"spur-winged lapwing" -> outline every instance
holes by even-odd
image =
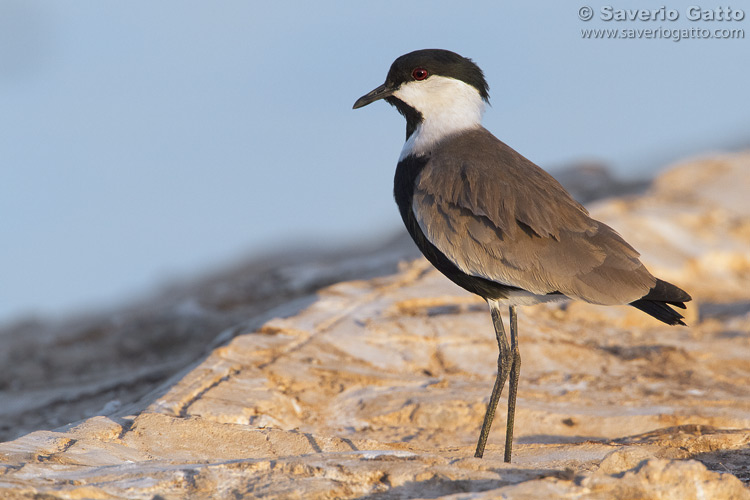
[[[406,118],[406,140],[396,167],[394,196],[409,234],[427,259],[457,285],[484,298],[489,305],[499,347],[498,370],[474,456],[482,457],[501,391],[510,376],[504,461],[511,461],[515,405],[520,367],[516,306],[567,298],[605,305],[629,304],[669,325],[683,324],[683,316],[669,306],[685,308],[684,302],[692,299],[685,291],[652,275],[639,260],[639,253],[609,226],[591,218],[586,210],[549,174],[492,135],[480,123],[488,97],[488,85],[480,68],[469,59],[447,50],[428,49],[412,52],[395,59],[383,84],[355,101],[354,110],[383,98]],[[502,304],[510,307],[510,345],[506,337],[500,313]]]

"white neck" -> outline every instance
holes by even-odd
[[[423,120],[404,144],[399,160],[411,154],[422,155],[428,153],[435,144],[445,137],[463,130],[475,128],[480,126],[485,103],[476,88],[462,81],[437,75],[433,75],[423,81],[413,81],[403,84],[393,95],[421,113]]]

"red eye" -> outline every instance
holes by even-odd
[[[415,80],[420,81],[426,79],[429,74],[427,70],[423,68],[417,68],[412,71],[412,76]]]

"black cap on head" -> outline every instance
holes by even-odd
[[[403,83],[414,80],[414,71],[419,68],[426,70],[428,75],[438,75],[460,80],[474,87],[485,101],[489,100],[489,87],[480,68],[471,60],[451,51],[440,49],[422,49],[403,55],[396,59],[389,70],[386,80],[386,87],[396,88]]]
[[[482,71],[472,60],[450,51],[441,49],[422,49],[403,55],[396,59],[389,70],[385,83],[357,100],[352,108],[357,109],[380,99],[384,99],[395,105],[391,96],[402,84],[415,80],[423,80],[435,75],[452,78],[462,81],[474,87],[478,92],[483,100],[489,102],[489,88]]]

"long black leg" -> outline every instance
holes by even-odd
[[[517,313],[515,304],[509,307],[510,321],[510,339],[512,355],[512,363],[510,371],[508,408],[504,461],[510,463],[511,459],[514,427],[514,420],[518,382],[520,374],[520,370],[521,362],[518,339]]]
[[[499,349],[497,376],[493,388],[484,419],[475,454],[475,457],[482,458],[486,443],[494,417],[497,405],[504,386],[509,375],[512,355],[506,336],[500,313],[499,305],[496,301],[488,300]],[[508,453],[507,444],[506,442],[506,453]]]

